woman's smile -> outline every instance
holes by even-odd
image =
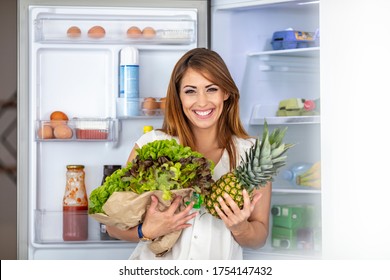
[[[193,110],[193,112],[201,118],[207,118],[211,116],[214,111],[214,109],[210,109],[206,110]]]

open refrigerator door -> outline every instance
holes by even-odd
[[[109,238],[101,232],[101,224],[88,217],[87,236],[85,240],[64,241],[63,200],[67,178],[67,166],[84,166],[85,178],[84,183],[88,194],[102,183],[104,166],[124,166],[135,141],[140,136],[145,125],[161,127],[163,116],[162,102],[174,64],[188,50],[198,46],[207,46],[207,1],[183,2],[178,6],[177,2],[169,1],[157,6],[154,1],[142,1],[131,3],[127,1],[72,1],[20,1],[19,2],[19,130],[18,187],[19,194],[18,205],[19,219],[18,258],[39,259],[127,259],[135,244]],[[122,76],[120,52],[129,47],[137,51],[137,72],[126,73],[132,77]],[[137,86],[135,95],[120,94],[121,86],[129,79]]]

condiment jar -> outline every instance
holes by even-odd
[[[66,186],[63,201],[63,240],[68,241],[79,241],[88,239],[88,200],[85,185],[85,174],[83,165],[67,165],[66,180]]]

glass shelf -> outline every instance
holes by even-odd
[[[287,124],[320,124],[320,115],[300,116],[282,116],[284,117],[275,116],[279,105],[266,105],[256,104],[253,109],[250,120],[250,125],[263,125],[265,120],[266,120],[268,124],[274,125]]]
[[[310,48],[301,48],[293,49],[277,50],[273,50],[258,52],[254,52],[248,53],[248,56],[252,57],[253,56],[272,56],[293,57],[317,57],[318,59],[319,55],[320,47],[312,47]]]
[[[321,194],[321,190],[309,188],[305,189],[303,188],[299,189],[285,188],[273,188],[272,191],[273,194]]]

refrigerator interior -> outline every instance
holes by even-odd
[[[273,184],[272,205],[309,206],[315,209],[308,228],[307,238],[299,241],[299,235],[295,229],[290,230],[287,242],[295,241],[298,245],[281,248],[274,243],[273,234],[273,226],[274,216],[270,214],[270,233],[266,244],[263,248],[256,250],[245,250],[245,257],[251,259],[263,258],[268,259],[309,259],[321,257],[321,189],[312,187],[295,186],[281,177],[281,173],[299,162],[312,164],[321,160],[320,155],[320,114],[315,114],[308,116],[276,116],[280,101],[292,98],[300,98],[312,100],[320,98],[319,62],[320,46],[316,44],[309,47],[275,50],[271,43],[274,32],[289,29],[319,34],[319,3],[305,3],[309,1],[244,1],[236,0],[222,1],[216,0],[211,2],[212,18],[211,27],[212,41],[212,48],[222,55],[241,93],[240,104],[240,114],[245,127],[252,136],[259,136],[262,132],[265,119],[271,130],[277,127],[288,127],[284,142],[296,144],[288,152],[287,164],[280,171]]]
[[[66,181],[66,166],[70,164],[80,164],[85,166],[85,183],[88,194],[102,183],[104,165],[124,165],[135,141],[143,134],[143,126],[150,125],[158,128],[162,126],[163,113],[159,108],[145,113],[142,107],[143,98],[154,97],[157,101],[165,95],[171,72],[175,63],[187,50],[198,46],[198,11],[195,7],[185,8],[174,8],[94,7],[40,6],[29,7],[29,40],[28,44],[29,68],[28,102],[29,138],[29,229],[30,233],[28,259],[127,259],[135,245],[116,240],[100,240],[99,222],[88,217],[88,239],[84,241],[62,241],[62,202]],[[137,47],[139,53],[139,110],[136,116],[128,115],[125,106],[126,101],[118,98],[119,52],[125,46]],[[71,138],[46,138],[40,132],[41,127],[52,124],[49,117],[53,111],[62,111],[70,118],[67,124],[72,130]],[[130,26],[136,26],[140,28],[151,27],[157,32],[154,37],[129,38],[125,33]],[[92,38],[87,32],[94,26],[102,26],[106,32],[102,38]],[[85,128],[104,131],[103,136],[91,137],[77,134]],[[81,34],[77,37],[69,37],[67,30],[72,26],[79,27]]]

